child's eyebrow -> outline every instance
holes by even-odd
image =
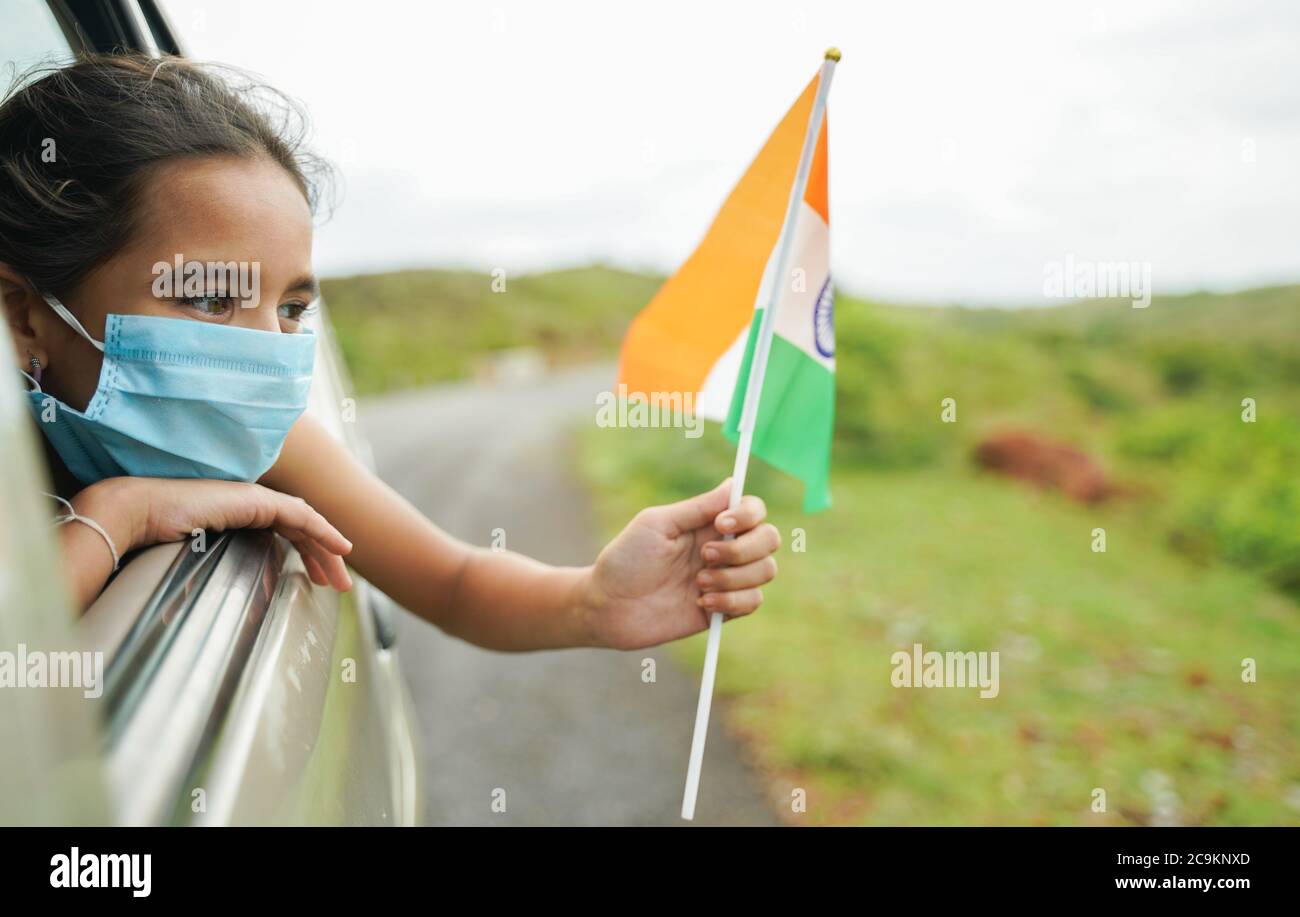
[[[304,292],[309,294],[312,299],[318,298],[320,291],[320,286],[316,276],[309,274],[299,277],[288,285],[287,292]]]

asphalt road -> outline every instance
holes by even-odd
[[[626,653],[586,649],[499,655],[451,638],[404,613],[399,644],[404,672],[417,708],[422,736],[426,823],[438,825],[681,825],[680,807],[699,678],[678,668],[662,648]],[[594,417],[596,392],[612,387],[612,365],[568,371],[524,383],[451,385],[364,401],[357,415],[372,443],[380,474],[446,531],[469,542],[488,546],[494,529],[503,529],[510,548],[556,564],[589,563],[599,546],[589,500],[573,473],[571,430]],[[715,703],[695,824],[776,825],[735,743],[721,728]],[[642,682],[643,659],[656,660],[656,682]],[[504,796],[505,812],[493,811],[493,802]]]

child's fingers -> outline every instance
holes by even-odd
[[[754,562],[771,554],[779,548],[781,539],[778,530],[768,522],[741,535],[730,541],[711,541],[702,546],[701,555],[706,564],[715,565],[737,566]]]
[[[774,558],[769,555],[756,561],[739,566],[716,568],[706,568],[697,575],[697,584],[703,592],[727,592],[761,586],[771,581],[777,573],[777,564]]]
[[[765,505],[761,498],[753,495],[745,495],[735,509],[728,509],[720,513],[714,521],[714,527],[723,534],[737,534],[751,530],[765,519],[766,515]]]
[[[302,532],[332,554],[343,555],[349,554],[353,546],[344,536],[319,513],[304,503],[303,508],[303,513],[299,526]]]
[[[299,537],[306,537],[316,542],[333,554],[346,555],[352,550],[352,544],[318,512],[303,500],[267,488],[259,488],[261,495],[270,501],[275,517],[272,524],[277,531],[292,540]]]
[[[761,605],[763,598],[761,590],[756,588],[730,592],[716,592],[703,594],[699,601],[700,606],[708,611],[719,611],[731,617],[747,615],[753,612]]]
[[[296,539],[291,539],[302,556],[312,581],[318,585],[332,587],[340,591],[346,591],[351,588],[352,582],[342,558],[311,538],[300,534]]]
[[[331,563],[327,572],[334,588],[341,592],[346,592],[351,590],[353,582],[342,558],[331,554]]]
[[[647,509],[645,518],[657,526],[672,533],[677,533],[693,531],[709,524],[727,505],[731,478],[727,478],[711,490],[702,494],[674,503]]]
[[[318,561],[309,553],[298,551],[301,557],[305,568],[310,580],[315,584],[319,586],[328,586],[328,580]]]
[[[310,547],[327,578],[329,585],[341,592],[347,591],[352,587],[352,582],[342,558],[317,542],[309,542]]]

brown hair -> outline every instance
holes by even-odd
[[[217,155],[266,156],[283,167],[297,183],[315,213],[330,177],[328,166],[302,146],[308,125],[300,109],[285,96],[238,73],[169,56],[117,55],[91,55],[69,66],[23,76],[0,105],[0,260],[25,274],[40,289],[62,296],[127,244],[138,226],[140,193],[152,167],[180,158]]]

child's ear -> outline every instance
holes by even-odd
[[[16,354],[20,367],[26,369],[32,358],[37,359],[42,367],[48,365],[48,353],[32,321],[33,310],[41,300],[36,291],[23,275],[7,264],[0,262],[0,304],[3,308],[4,320],[14,341]]]

